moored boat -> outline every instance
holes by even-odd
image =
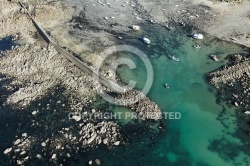
[[[194,39],[203,39],[204,38],[203,34],[194,33],[192,36]]]
[[[122,40],[123,38],[124,37],[118,36],[118,39]]]
[[[179,60],[180,59],[174,56],[170,55],[169,54],[169,58],[174,61],[178,62]]]
[[[181,27],[182,26],[183,26],[187,25],[183,22],[180,22]]]
[[[169,89],[169,86],[166,82],[164,85],[165,88]]]
[[[201,48],[201,46],[199,45],[195,45],[192,47],[197,48]]]
[[[174,28],[168,24],[167,23],[165,27],[167,28],[165,29],[171,30]]]
[[[134,31],[139,31],[140,30],[140,26],[136,25],[133,25],[132,28]]]
[[[210,56],[212,60],[213,58],[214,61],[218,61],[218,57],[215,55],[212,55]]]
[[[149,44],[150,44],[150,40],[148,38],[144,37],[143,40],[144,43]]]
[[[150,23],[154,24],[156,22],[152,19],[151,18]]]

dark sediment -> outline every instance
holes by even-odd
[[[209,82],[217,88],[217,100],[221,103],[223,100],[230,107],[234,106],[236,108],[238,117],[238,121],[240,124],[241,128],[246,134],[250,135],[250,117],[249,119],[250,113],[250,60],[249,55],[241,56],[243,55],[231,55],[228,57],[229,65],[223,67],[216,71],[209,73],[207,77]]]

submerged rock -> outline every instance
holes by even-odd
[[[33,110],[32,115],[36,115],[37,113],[37,111],[34,111]]]
[[[27,133],[23,133],[22,135],[23,137],[27,137]]]
[[[20,160],[17,160],[17,165],[21,165],[25,162],[24,161]]]
[[[95,159],[95,161],[97,165],[101,165],[101,163],[100,159]]]
[[[39,159],[41,159],[43,157],[39,154],[38,154],[35,156]]]

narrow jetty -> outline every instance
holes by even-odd
[[[31,20],[40,35],[47,43],[51,45],[61,54],[70,61],[76,66],[82,70],[90,75],[91,75],[96,78],[99,78],[100,83],[104,86],[114,91],[115,92],[122,93],[128,90],[120,86],[115,82],[100,75],[95,71],[90,68],[84,63],[80,60],[71,54],[67,52],[55,42],[50,38],[48,34],[44,31],[42,27],[40,27],[38,23],[37,23],[29,12],[21,2],[19,2],[19,3],[23,9],[24,8]]]
[[[102,85],[116,93],[120,94],[114,99],[118,101],[120,101],[116,103],[125,106],[127,106],[137,113],[147,115],[144,119],[150,119],[157,120],[161,119],[161,110],[156,103],[153,102],[139,91],[126,88],[120,86],[114,81],[99,75],[98,73],[90,68],[84,63],[73,55],[67,52],[49,37],[49,36],[39,25],[32,16],[26,8],[21,2],[18,2],[21,6],[25,10],[32,21],[32,22],[40,35],[47,43],[51,45],[61,54],[67,59],[73,63],[73,64],[99,81]],[[137,98],[136,102],[126,102],[128,98]],[[151,109],[146,109],[146,108],[150,108]]]

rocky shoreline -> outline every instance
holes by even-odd
[[[32,102],[36,100],[43,99],[44,95],[50,93],[50,89],[59,85],[64,87],[67,92],[71,94],[69,106],[67,106],[74,115],[76,113],[81,114],[82,108],[90,105],[96,99],[98,86],[94,79],[76,67],[57,52],[53,46],[49,46],[44,43],[32,27],[26,27],[28,35],[24,32],[20,34],[16,33],[13,40],[26,44],[17,45],[6,51],[1,51],[1,61],[3,65],[0,66],[0,72],[6,75],[12,80],[6,89],[11,92],[13,88],[18,87],[4,102],[1,106],[11,106],[16,109],[26,110]],[[3,153],[10,157],[10,162],[18,165],[22,165],[35,158],[40,160],[47,159],[52,163],[58,164],[68,158],[89,147],[92,148],[98,145],[103,145],[109,148],[123,144],[120,132],[120,126],[114,121],[100,120],[84,119],[83,123],[79,122],[81,118],[73,115],[72,121],[75,121],[74,126],[61,128],[51,132],[55,133],[47,138],[37,136],[33,134],[30,135],[25,132],[15,138],[11,147],[5,149]],[[123,105],[131,108],[140,113],[150,112],[155,110],[158,116],[147,116],[142,120],[150,119],[159,120],[160,109],[156,104],[152,102],[143,94],[143,100],[137,104],[133,105],[123,104]],[[33,120],[33,116],[39,116],[41,110],[35,110],[31,112],[30,121],[34,122],[31,126],[41,128],[47,128],[41,121]],[[134,91],[130,91],[121,96],[121,100],[128,98],[132,98],[140,92]],[[93,109],[90,111],[83,110],[83,114],[87,116],[97,112],[102,113],[102,111],[97,111]],[[56,104],[65,107],[66,103],[61,103],[61,101],[57,101]],[[52,103],[47,104],[46,110],[50,110]],[[26,19],[17,12],[13,14]],[[101,163],[97,159],[96,164]],[[25,10],[20,12],[25,14]],[[7,24],[12,24],[12,20]],[[33,150],[34,148],[43,150]],[[26,21],[26,25],[30,24]],[[148,110],[144,109],[148,106]],[[39,102],[38,106],[42,105]]]
[[[172,23],[178,30],[180,23],[188,24],[206,30],[206,26],[217,21],[214,15],[219,14],[206,5],[178,2],[175,3],[159,1],[153,9],[151,5],[157,2],[152,2],[132,0],[131,2],[120,1],[113,5],[112,3],[99,1],[95,2],[86,1],[69,7],[59,1],[51,2],[39,1],[28,5],[28,8],[35,18],[57,42],[63,46],[72,50],[81,56],[80,58],[85,60],[95,68],[94,64],[98,59],[98,53],[106,47],[115,44],[119,36],[131,30],[130,26],[139,24],[143,21],[147,21],[165,26]],[[75,96],[71,98],[70,111],[75,112],[81,112],[83,106],[88,106],[96,99],[98,86],[91,76],[86,74],[69,62],[52,47],[43,42],[23,10],[16,3],[16,1],[4,1],[0,7],[2,16],[1,26],[3,30],[0,35],[1,38],[9,35],[13,35],[15,39],[22,46],[14,46],[12,50],[1,52],[1,59],[0,73],[4,73],[13,79],[7,87],[10,90],[16,89],[3,104],[3,106],[10,105],[20,109],[26,109],[35,99],[40,99],[49,92],[49,89],[59,85],[63,85],[67,92]],[[123,141],[118,123],[111,121],[93,121],[89,119],[84,122],[78,121],[78,117],[73,117],[74,125],[72,128],[64,127],[56,131],[55,135],[42,140],[26,133],[21,133],[13,142],[12,146],[4,150],[4,154],[8,155],[12,163],[20,165],[24,164],[34,158],[42,159],[46,158],[52,163],[60,164],[59,162],[68,158],[88,147],[95,147],[99,145],[110,147],[122,145]],[[228,92],[231,90],[237,90],[236,85],[231,85],[232,79],[243,87],[243,92],[232,95],[233,99],[226,100],[238,107],[244,106],[244,112],[248,111],[249,107],[249,60],[245,58],[241,58],[240,63],[209,75],[210,82],[215,86],[226,85],[228,89],[221,88],[222,92]],[[159,107],[142,94],[137,91],[128,91],[127,94],[117,95],[115,100],[136,99],[143,97],[144,98],[132,106],[127,103],[119,103],[124,106],[128,106],[136,113],[145,115],[143,120],[148,119],[157,120],[161,120],[161,111]],[[39,116],[38,110],[33,110],[30,116]],[[102,112],[98,110],[87,111],[82,110],[88,115],[94,112]],[[33,151],[34,147],[42,148],[42,152]],[[65,103],[55,102],[63,107]],[[96,159],[96,164],[99,165],[100,161]],[[51,107],[49,102],[46,109]],[[42,126],[38,122],[35,126]],[[90,161],[90,166],[94,161]]]
[[[76,68],[70,63],[62,56],[58,54],[56,50],[52,47],[46,48],[41,48],[38,46],[34,46],[27,44],[23,46],[15,46],[11,51],[7,51],[1,52],[4,56],[0,59],[3,63],[0,67],[1,73],[4,73],[11,77],[19,78],[13,81],[11,85],[20,84],[24,85],[17,91],[8,98],[7,104],[12,104],[21,106],[25,106],[37,98],[42,97],[46,93],[48,89],[55,86],[60,83],[64,85],[68,90],[80,94],[82,100],[82,104],[88,104],[90,100],[95,100],[96,92],[92,90],[92,85],[93,79],[80,70]],[[82,84],[88,85],[83,87]]]
[[[120,129],[120,125],[116,122],[116,119],[106,119],[100,115],[107,111],[104,107],[95,109],[91,105],[82,107],[81,103],[81,99],[71,93],[67,94],[68,90],[60,86],[49,91],[46,96],[30,103],[25,109],[19,108],[15,108],[15,113],[18,117],[18,126],[9,135],[15,134],[14,140],[12,140],[12,144],[2,152],[9,158],[9,163],[16,165],[23,165],[35,160],[48,163],[59,164],[67,159],[74,160],[74,156],[80,153],[85,152],[98,146],[102,146],[110,148],[124,144]],[[9,89],[4,88],[4,86],[0,89],[2,93],[0,97],[7,97],[13,92]],[[11,105],[3,104],[0,108],[10,110],[13,108]],[[11,125],[9,121],[3,123],[7,126]],[[99,118],[95,118],[92,114],[94,114]],[[8,76],[4,78],[8,81]],[[1,86],[6,84],[1,82]],[[3,98],[1,98],[1,103],[3,102]]]
[[[123,94],[118,94],[116,98],[115,97],[115,102],[117,102],[117,104],[125,106],[131,108],[137,115],[138,118],[139,116],[141,120],[158,120],[162,119],[162,112],[158,105],[149,99],[146,95],[139,91],[135,90],[131,90]]]
[[[250,110],[250,86],[249,88],[250,82],[250,60],[249,55],[231,55],[228,57],[229,65],[223,67],[215,71],[208,74],[207,76],[208,80],[211,84],[217,88],[216,95],[217,93],[217,97],[220,102],[224,102],[229,106],[234,106],[239,113],[240,119],[243,119],[243,121],[246,121],[246,126],[250,122],[249,118]],[[243,127],[245,128],[243,129],[246,133],[250,135],[250,132],[249,127]],[[240,123],[245,123],[241,121]]]
[[[116,123],[103,121],[97,124],[89,123],[79,123],[78,130],[76,133],[76,126],[67,128],[63,128],[59,131],[52,137],[45,140],[36,140],[40,138],[36,138],[25,133],[22,133],[21,137],[13,141],[12,147],[5,149],[3,153],[11,157],[11,164],[22,165],[26,163],[31,159],[36,158],[40,160],[47,158],[51,163],[58,164],[73,156],[82,151],[82,149],[88,149],[86,148],[102,144],[110,147],[119,145],[121,141],[120,136],[119,127]],[[35,146],[38,149],[34,150]],[[41,148],[41,151],[37,150]]]

